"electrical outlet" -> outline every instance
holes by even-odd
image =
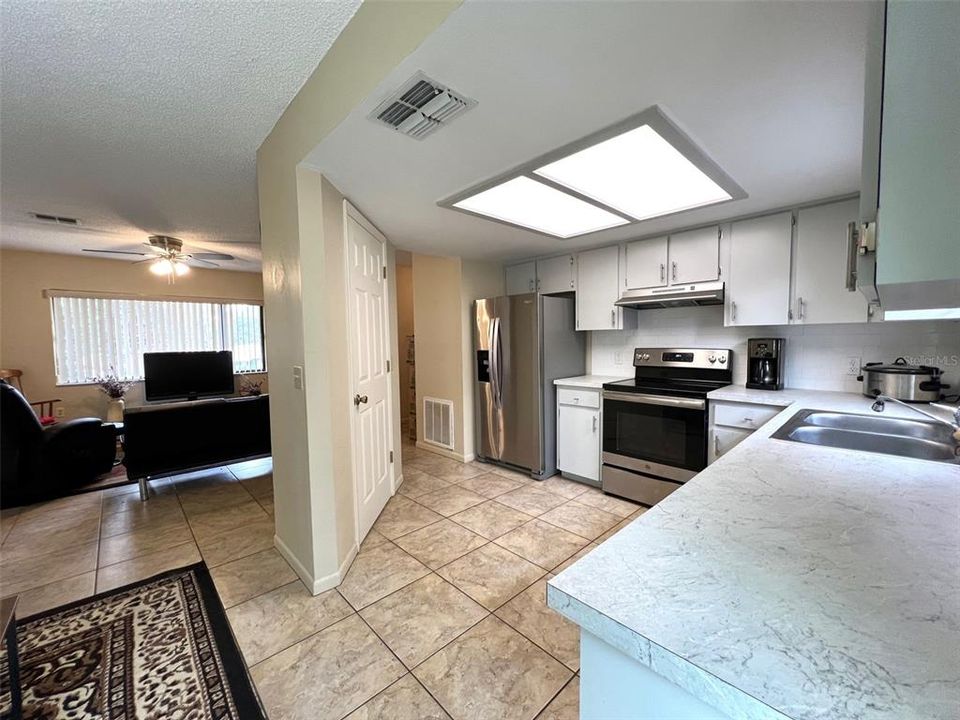
[[[65,417],[65,409],[62,407],[57,407],[55,410],[55,415],[57,418],[61,418]]]
[[[861,364],[861,357],[848,357],[847,360],[846,375],[856,376],[860,374]]]
[[[622,351],[614,351],[614,364],[618,366],[623,365],[623,356]]]

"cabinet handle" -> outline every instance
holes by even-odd
[[[754,419],[750,417],[743,417],[743,422],[747,423],[752,425],[754,423]]]
[[[593,418],[593,432],[595,433],[597,430],[597,424],[598,420],[596,415],[594,415]]]
[[[661,262],[660,267],[660,282],[662,283],[666,281],[665,264]]]
[[[797,297],[797,314],[798,320],[802,320],[804,317],[804,302],[802,297]]]
[[[611,326],[614,327],[616,326],[616,312],[615,310],[611,310]]]
[[[736,305],[735,301],[731,301],[731,320],[735,322],[736,320]]]
[[[677,276],[677,262],[673,260],[672,265],[672,280],[676,282]]]
[[[719,439],[717,435],[714,435],[714,450],[715,456],[719,456],[720,454]]]

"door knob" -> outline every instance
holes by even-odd
[[[354,397],[354,402],[355,406],[359,406],[360,404],[364,404],[368,402],[368,396],[364,395],[356,394]]]

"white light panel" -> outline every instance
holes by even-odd
[[[539,168],[535,173],[627,214],[638,221],[729,200],[731,196],[678,150],[648,125],[643,125]]]
[[[455,207],[563,238],[567,238],[621,225],[628,224],[628,220],[525,176],[520,176],[460,201],[453,203]]]

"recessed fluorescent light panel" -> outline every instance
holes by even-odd
[[[575,197],[525,176],[520,176],[454,203],[454,207],[534,230],[563,238],[567,238],[625,224],[628,220]]]
[[[562,238],[571,237],[745,197],[746,193],[683,133],[656,105],[641,113],[525,164],[483,185],[440,202],[441,206],[459,209]]]
[[[536,174],[625,213],[639,221],[729,200],[733,197],[649,125],[643,125],[534,170]]]

